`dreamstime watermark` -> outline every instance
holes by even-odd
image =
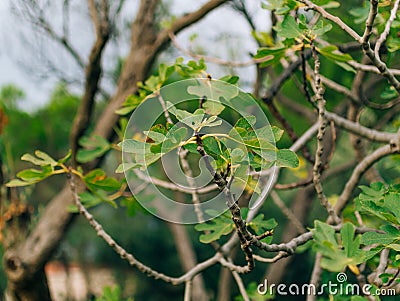
[[[365,284],[363,285],[347,283],[347,275],[344,273],[338,273],[336,276],[337,283],[330,281],[328,283],[324,283],[319,287],[313,284],[292,284],[288,285],[283,283],[279,284],[269,284],[267,279],[263,279],[265,281],[257,286],[257,292],[261,295],[282,295],[302,296],[311,295],[318,296],[326,294],[333,295],[343,295],[352,296],[357,295],[374,296],[392,296],[396,295],[396,290],[393,288],[377,288],[369,284]]]
[[[200,135],[227,137],[234,134],[235,139],[220,138],[218,142],[224,144],[223,149],[229,153],[222,156],[228,157],[241,156],[240,168],[231,169],[231,192],[238,198],[244,193],[249,175],[250,167],[249,154],[234,125],[241,118],[246,119],[254,132],[256,128],[263,129],[262,134],[272,138],[271,147],[275,147],[274,134],[267,117],[257,102],[248,94],[242,91],[236,86],[222,81],[206,78],[199,78],[179,81],[165,86],[153,93],[137,107],[130,117],[126,130],[122,150],[122,163],[127,167],[138,164],[136,168],[132,168],[125,172],[127,183],[136,200],[152,214],[166,221],[183,224],[195,224],[199,222],[197,213],[201,210],[205,221],[214,218],[227,210],[225,193],[216,189],[209,190],[213,185],[213,175],[207,170],[203,157],[198,158],[197,167],[192,155],[191,165],[198,171],[192,177],[184,170],[180,153],[185,150],[176,143],[184,143],[195,136],[196,126],[204,124],[201,128]],[[272,186],[273,181],[277,174],[275,165],[267,167],[261,164],[257,177],[254,178],[255,186],[262,187],[261,191],[252,195],[248,207],[252,209],[260,205]],[[147,136],[154,126],[166,127],[166,121],[172,122],[170,118],[179,120],[174,124],[168,124],[168,131],[159,145],[149,145]],[[177,201],[171,190],[185,191],[188,195],[194,192],[199,194],[200,203]],[[201,108],[194,112],[201,102],[206,102],[209,110],[223,106],[225,119],[218,114],[214,116]],[[260,156],[270,158],[270,162],[275,162],[276,154],[269,149],[265,150],[257,136],[257,141],[250,141],[260,145]],[[192,108],[185,112],[178,109],[183,107]],[[161,135],[152,133],[155,140]],[[215,161],[210,155],[208,160]],[[209,189],[208,193],[200,192]]]

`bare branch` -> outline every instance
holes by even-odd
[[[361,43],[361,38],[353,29],[343,22],[340,18],[329,13],[323,8],[313,3],[312,1],[308,0],[299,0],[300,2],[305,4],[309,8],[318,12],[325,18],[335,23],[358,42]]]
[[[374,22],[375,19],[378,11],[378,1],[376,0],[371,0],[370,3],[371,3],[370,8],[369,14],[366,21],[366,25],[365,30],[360,42],[361,44],[368,43],[370,36],[371,36]]]
[[[314,69],[315,85],[316,89],[315,102],[317,103],[319,116],[318,121],[319,125],[317,137],[317,148],[315,158],[315,163],[313,169],[313,180],[315,189],[320,200],[322,205],[324,206],[328,213],[337,224],[341,221],[333,209],[329,201],[323,192],[323,188],[321,182],[321,170],[323,166],[322,157],[324,149],[323,140],[327,126],[327,122],[325,114],[325,104],[326,102],[323,96],[324,91],[321,85],[321,82],[319,74],[320,66],[320,61],[317,53],[313,44],[311,44],[315,67],[314,65]]]
[[[382,32],[375,45],[374,52],[375,55],[379,60],[380,56],[379,52],[381,47],[381,46],[386,40],[390,32],[390,30],[394,20],[396,19],[396,15],[399,8],[399,6],[400,0],[395,0],[394,3],[393,7],[391,11],[390,16],[386,24],[383,32]]]
[[[346,119],[334,113],[330,112],[326,112],[325,115],[327,119],[334,122],[338,126],[342,128],[347,130],[352,133],[360,136],[372,141],[386,143],[390,143],[394,139],[396,139],[397,135],[396,133],[390,133],[377,131],[363,126],[358,123],[353,122]]]
[[[271,58],[267,57],[262,59],[252,59],[248,61],[242,62],[236,62],[229,60],[224,60],[216,57],[212,57],[198,54],[190,50],[184,48],[179,44],[175,35],[170,31],[169,36],[174,47],[184,54],[195,59],[202,59],[207,62],[213,63],[224,66],[235,67],[245,67],[257,64],[258,63],[269,60]]]
[[[85,83],[84,94],[73,123],[70,135],[70,144],[72,155],[73,165],[77,164],[76,158],[79,147],[78,142],[87,128],[91,118],[96,95],[99,91],[99,87],[102,71],[102,62],[101,62],[104,50],[110,37],[110,28],[107,20],[108,6],[102,7],[102,11],[98,13],[94,0],[88,0],[93,22],[96,29],[96,39],[91,50],[88,63],[85,69]]]
[[[189,280],[185,282],[185,286],[184,301],[190,301],[191,299],[192,291],[191,293],[192,289],[192,282],[193,281]]]
[[[265,258],[256,254],[253,255],[254,259],[260,262],[267,263],[274,263],[278,261],[283,258],[287,257],[290,254],[283,252],[279,252],[275,257],[271,258]]]
[[[381,74],[381,72],[376,66],[372,65],[367,65],[359,63],[355,61],[349,61],[348,64],[358,70],[369,72],[377,74]],[[399,76],[400,74],[400,70],[398,69],[388,69],[388,71],[394,75]]]
[[[239,290],[240,293],[244,300],[245,301],[251,301],[246,291],[246,289],[242,280],[240,276],[237,272],[233,271],[232,270],[232,274],[238,286]]]
[[[273,97],[277,95],[279,91],[282,86],[290,77],[301,65],[302,63],[302,59],[300,58],[290,64],[287,68],[285,68],[283,72],[277,77],[269,88],[265,95],[263,96],[262,100],[267,103],[272,100]],[[311,56],[311,51],[307,51],[303,54],[306,59]]]
[[[364,158],[355,168],[350,178],[346,183],[345,187],[342,192],[335,205],[334,208],[337,214],[341,212],[349,200],[352,193],[358,182],[363,174],[375,163],[384,157],[392,154],[400,152],[400,145],[399,141],[393,141],[391,145],[386,145],[376,150],[372,153]]]
[[[379,265],[378,266],[375,271],[376,275],[374,282],[378,287],[382,285],[382,279],[378,276],[380,276],[380,274],[384,273],[386,268],[388,264],[388,260],[389,254],[390,249],[384,248],[386,249],[383,249],[380,255]]]
[[[278,110],[275,105],[273,100],[272,99],[266,103],[272,115],[276,118],[286,131],[292,141],[293,142],[294,142],[298,139],[297,135],[294,130],[290,124],[285,118]],[[307,147],[304,145],[301,149],[304,157],[306,160],[313,163],[314,161]]]
[[[313,285],[318,288],[319,284],[322,271],[321,266],[321,261],[322,257],[321,253],[317,253],[315,257],[313,270],[312,273],[310,281],[310,285]],[[309,301],[315,301],[316,299],[316,295],[314,294],[309,294],[306,300]]]
[[[147,183],[151,183],[158,186],[174,191],[179,191],[184,193],[191,194],[193,191],[193,189],[186,188],[175,184],[171,182],[169,182],[153,177],[151,177],[146,174],[145,174],[139,170],[134,170],[139,179],[143,180]],[[211,184],[205,187],[196,189],[197,193],[199,194],[203,194],[211,192],[216,190],[219,187],[215,184]]]

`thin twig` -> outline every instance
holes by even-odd
[[[194,189],[181,186],[174,183],[165,181],[148,175],[139,170],[135,169],[134,171],[137,177],[147,183],[151,183],[158,186],[165,188],[169,190],[182,192],[185,193],[190,194],[192,193]],[[199,194],[204,194],[209,193],[215,191],[219,187],[215,184],[211,184],[202,188],[196,188],[196,192]]]
[[[278,261],[283,258],[287,257],[290,254],[283,252],[279,252],[275,257],[271,258],[265,258],[259,255],[255,254],[253,256],[254,259],[260,262],[267,263],[274,263]]]
[[[317,253],[315,257],[313,270],[312,273],[309,284],[312,285],[313,285],[317,288],[319,286],[320,278],[322,272],[321,265],[321,261],[322,257],[321,253]],[[306,301],[315,301],[316,299],[316,294],[308,294]]]
[[[387,266],[388,265],[389,249],[385,248],[386,249],[383,249],[380,255],[380,256],[379,264],[375,271],[376,275],[374,281],[375,284],[379,287],[383,284],[382,280],[379,276],[383,273],[384,273]]]
[[[223,66],[236,67],[246,67],[250,66],[267,61],[271,59],[272,58],[267,56],[267,57],[260,59],[252,59],[247,61],[241,62],[237,62],[230,60],[224,60],[220,58],[207,56],[198,54],[190,50],[188,50],[184,48],[179,44],[175,35],[170,31],[169,34],[171,41],[175,48],[176,48],[181,52],[186,55],[197,60],[202,59],[205,61]]]
[[[355,61],[349,61],[348,64],[358,70],[369,72],[377,74],[381,74],[381,72],[376,66],[372,65],[367,65],[359,63]],[[400,70],[398,69],[388,69],[388,71],[394,75],[399,76],[400,74]]]
[[[274,186],[274,189],[279,190],[285,190],[294,189],[307,186],[314,182],[313,181],[312,174],[311,176],[304,180],[301,180],[297,182],[295,182],[284,184],[279,183]]]
[[[184,297],[184,301],[190,301],[191,299],[192,283],[191,279],[190,281],[189,279],[187,282],[186,280],[185,286]]]
[[[325,115],[327,119],[334,122],[336,126],[338,126],[352,133],[365,138],[372,141],[377,142],[388,143],[397,137],[396,133],[381,132],[376,130],[365,127],[358,123],[353,122],[334,113],[326,111]]]
[[[361,38],[353,29],[343,22],[340,18],[329,13],[323,8],[313,3],[312,1],[308,0],[299,0],[300,2],[305,4],[309,8],[318,12],[326,19],[330,20],[336,24],[352,37],[357,41],[360,42]]]
[[[392,145],[386,145],[379,148],[369,155],[364,158],[355,168],[350,178],[346,183],[345,188],[344,188],[335,205],[334,209],[338,215],[341,212],[349,200],[352,193],[357,184],[361,177],[368,169],[370,167],[375,163],[384,157],[392,154],[400,152],[400,148],[398,143],[394,142]]]
[[[299,138],[290,124],[285,118],[278,110],[275,105],[273,100],[272,99],[266,103],[272,115],[276,118],[286,131],[293,143],[294,142]],[[314,163],[314,160],[305,144],[301,149],[304,157],[308,162]]]
[[[376,42],[374,50],[375,56],[380,59],[380,55],[379,53],[381,46],[386,40],[390,32],[391,27],[393,23],[396,18],[397,12],[399,8],[399,6],[400,0],[395,0],[394,3],[393,7],[391,11],[390,16],[386,23],[384,30],[381,34]]]
[[[370,4],[371,2],[369,13],[366,22],[364,33],[360,42],[361,44],[366,43],[368,43],[372,32],[374,21],[378,12],[378,0],[370,0]]]
[[[233,271],[232,270],[232,274],[238,286],[239,290],[240,293],[244,300],[245,301],[251,301],[247,293],[246,289],[242,280],[240,276],[237,272]]]

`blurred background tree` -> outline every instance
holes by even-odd
[[[57,81],[50,96],[39,109],[33,109],[23,90],[13,85],[2,86],[0,94],[0,143],[1,183],[5,184],[20,170],[30,166],[19,159],[22,155],[39,149],[60,159],[72,148],[72,166],[82,165],[85,172],[99,166],[113,173],[117,160],[112,153],[83,165],[77,161],[76,154],[81,147],[78,142],[82,137],[97,134],[111,142],[117,141],[116,129],[120,128],[119,117],[114,112],[121,107],[128,96],[138,94],[137,83],[158,72],[159,63],[174,63],[176,56],[195,57],[219,56],[233,64],[208,63],[208,72],[214,76],[229,74],[240,76],[240,86],[260,98],[265,94],[263,107],[271,123],[284,128],[285,133],[278,146],[286,149],[315,123],[317,117],[304,91],[304,74],[298,62],[283,82],[280,77],[295,64],[299,55],[268,66],[236,67],[234,61],[250,59],[261,46],[277,46],[276,35],[277,8],[260,9],[261,1],[201,1],[175,13],[173,3],[168,1],[145,0],[132,4],[122,1],[30,1],[14,1],[12,8],[16,19],[26,26],[33,26],[34,37],[40,38],[41,43],[31,39],[33,61],[24,64],[39,76],[47,76]],[[65,209],[73,202],[68,186],[62,177],[55,177],[27,189],[1,188],[1,254],[8,250],[5,260],[8,266],[0,266],[0,288],[8,300],[50,300],[43,267],[52,259],[67,263],[78,262],[82,267],[106,265],[114,274],[123,291],[127,278],[134,279],[136,300],[182,300],[183,289],[152,279],[129,267],[106,245],[101,241],[83,219]],[[196,264],[212,256],[214,250],[198,241],[198,233],[190,226],[182,226],[178,229],[159,220],[137,207],[122,203],[117,210],[102,204],[92,209],[94,215],[120,243],[154,269],[178,276],[195,264],[185,262],[191,253]],[[325,81],[327,109],[350,120],[381,131],[395,132],[399,126],[399,105],[384,107],[388,100],[398,96],[380,75],[364,72],[352,65],[340,64],[321,56],[321,74],[349,90],[346,95]],[[281,171],[276,191],[301,224],[300,228],[284,214],[277,198],[269,197],[262,210],[279,222],[273,238],[276,243],[289,241],[311,226],[316,218],[325,219],[326,211],[318,202],[311,178],[316,142],[311,140],[300,152],[300,168]],[[339,129],[327,132],[324,161],[332,168],[324,174],[325,194],[335,199],[356,165],[377,146]],[[244,277],[246,287],[266,276],[271,283],[308,283],[313,268],[315,252],[306,247],[294,255],[273,264],[257,264],[254,272]],[[193,300],[233,300],[239,293],[229,270],[214,265],[193,282]],[[333,12],[358,32],[363,32],[369,9],[368,1],[343,2],[338,9],[335,1],[319,1],[320,6],[331,3]],[[380,181],[390,184],[399,184],[399,154],[382,160],[365,174],[362,184]],[[343,53],[351,55],[355,61],[368,65],[359,45],[335,25],[328,34]],[[381,52],[394,70],[400,65],[394,37]],[[210,38],[202,32],[215,32],[207,22],[219,18],[224,21],[220,31]],[[393,3],[382,5],[384,19],[377,20],[379,28],[383,27]],[[295,1],[268,1],[269,6],[278,5],[300,5]],[[304,182],[295,190],[285,189],[285,183]],[[353,211],[348,209],[343,216],[349,220],[355,220]],[[185,242],[186,253],[178,250],[176,244]],[[302,54],[308,62],[311,56],[306,48]],[[279,296],[278,300],[291,300],[289,296]],[[231,256],[240,262],[242,254]],[[18,261],[26,265],[19,271]],[[324,270],[322,278],[328,278],[329,273]],[[247,35],[244,42],[241,27]],[[189,38],[192,31],[199,35]],[[195,29],[183,31],[192,25]],[[237,26],[226,26],[237,22]]]

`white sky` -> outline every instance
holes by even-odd
[[[24,90],[28,99],[22,104],[26,110],[33,110],[42,105],[48,100],[50,92],[54,88],[57,78],[42,79],[36,74],[35,69],[41,61],[37,59],[38,55],[55,61],[67,73],[79,78],[83,77],[72,62],[56,50],[51,51],[51,47],[37,37],[32,38],[49,53],[38,53],[39,49],[32,49],[28,44],[23,42],[22,33],[29,33],[29,24],[18,19],[10,10],[9,4],[11,0],[0,0],[0,86],[10,83],[15,84]],[[226,7],[221,7],[209,14],[205,19],[181,33],[178,37],[181,44],[186,44],[190,35],[195,32],[199,35],[197,43],[202,44],[203,48],[209,50],[209,55],[224,57],[230,59],[227,46],[235,52],[247,54],[255,51],[256,46],[251,37],[248,25],[239,14]],[[75,46],[87,56],[91,41],[91,25],[82,18],[82,12],[80,16],[71,19],[71,34]],[[266,31],[269,26],[269,19],[265,11],[260,8],[260,1],[248,1],[251,10],[254,14],[258,29]],[[177,15],[194,10],[207,1],[186,0],[188,1],[174,0],[171,8],[172,13]],[[107,64],[111,62],[107,58],[123,55],[127,52],[127,45],[120,44],[115,47],[110,47],[105,58]],[[124,10],[124,16],[127,20],[132,19],[135,13],[137,2],[133,3],[129,1],[130,5]],[[217,39],[220,33],[230,33],[238,38],[219,43],[211,40]],[[239,70],[247,78],[255,76],[250,69]],[[222,72],[215,66],[209,65],[209,70],[211,74]],[[59,19],[55,10],[49,19],[56,24]],[[79,84],[75,88],[79,94]],[[247,58],[238,58],[239,61]]]

